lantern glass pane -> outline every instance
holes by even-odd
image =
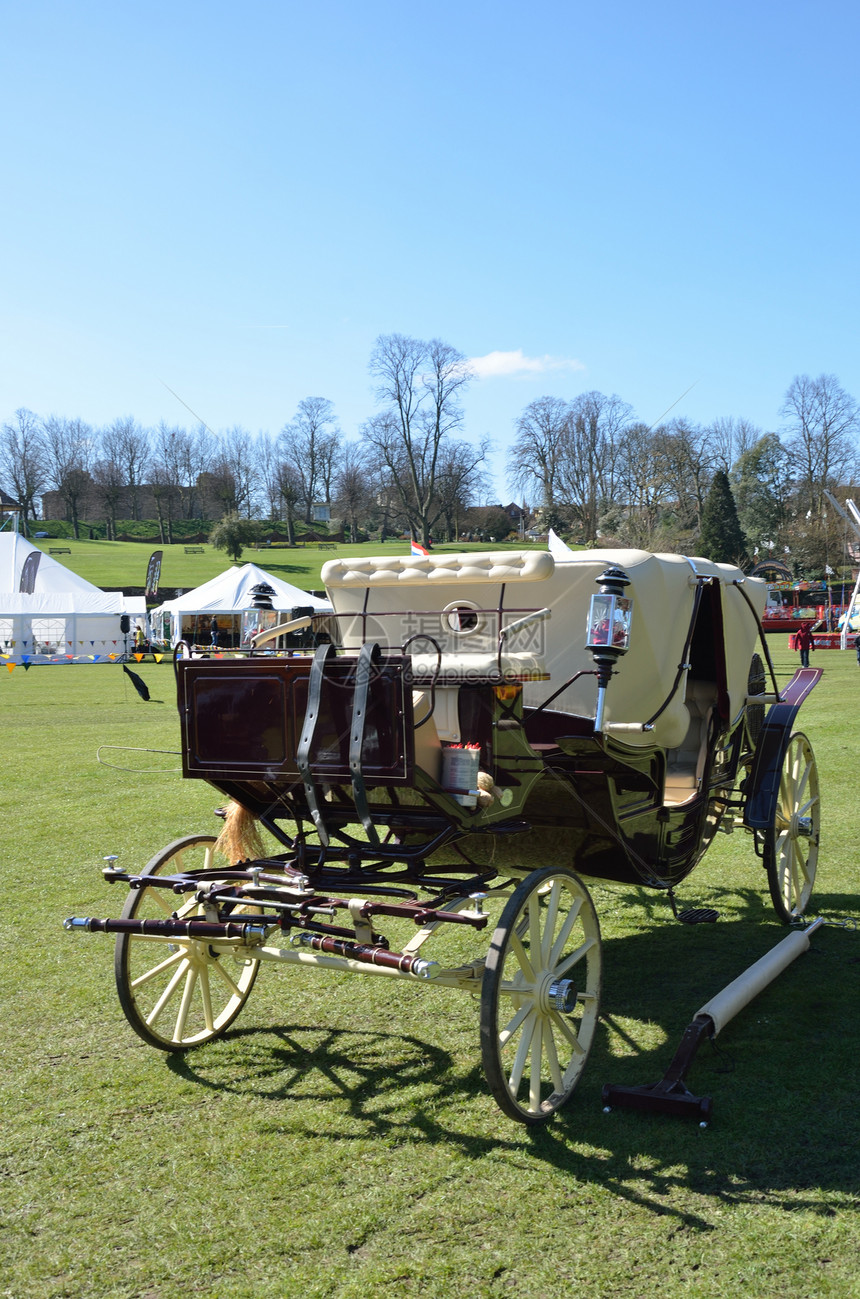
[[[591,597],[586,644],[587,648],[612,648],[621,653],[629,649],[632,602],[630,597],[604,594],[596,594]]]
[[[261,631],[268,630],[278,625],[281,621],[286,621],[289,615],[283,611],[271,610],[250,609],[243,612],[242,617],[242,644],[246,646],[250,644],[252,636]],[[270,644],[266,648],[270,649],[274,647]]]

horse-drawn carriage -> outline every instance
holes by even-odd
[[[136,877],[109,865],[104,876],[131,889],[120,918],[68,920],[66,926],[115,933],[118,996],[128,1020],[145,1042],[177,1052],[220,1036],[240,1013],[263,962],[375,975],[479,994],[482,1061],[491,1090],[506,1114],[529,1125],[545,1121],[571,1096],[588,1056],[600,1012],[601,940],[595,908],[580,875],[663,890],[679,919],[701,920],[705,913],[678,913],[673,893],[721,829],[745,826],[764,865],[775,910],[785,923],[803,914],[813,882],[818,849],[819,803],[815,761],[805,735],[791,731],[797,709],[821,673],[802,669],[781,693],[756,653],[766,588],[729,565],[628,550],[579,552],[561,560],[540,551],[332,560],[322,570],[334,611],[327,625],[335,634],[311,654],[277,655],[262,642],[250,657],[176,657],[184,776],[205,779],[229,799],[221,836],[195,834],[170,845]],[[275,841],[264,851],[259,826]]]

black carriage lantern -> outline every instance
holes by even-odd
[[[600,585],[599,591],[591,597],[588,618],[586,648],[592,653],[597,670],[598,694],[594,728],[596,733],[602,731],[606,688],[618,659],[629,650],[633,600],[624,594],[624,588],[630,585],[630,580],[624,571],[617,567],[609,567],[596,579]]]
[[[270,630],[277,625],[281,615],[273,608],[273,598],[277,593],[271,585],[265,582],[260,582],[251,588],[252,605],[242,616],[242,644],[249,647],[252,654],[254,653],[253,637],[261,632]]]
[[[253,597],[252,604],[252,608],[260,610],[273,610],[272,598],[276,595],[275,589],[269,584],[265,582],[261,582],[252,587],[250,593]]]

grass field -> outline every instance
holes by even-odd
[[[102,856],[114,852],[132,870],[174,837],[213,828],[217,793],[202,782],[180,780],[175,757],[105,748],[102,758],[148,770],[117,770],[96,761],[98,746],[177,750],[172,668],[166,663],[140,665],[154,702],[143,704],[118,666],[20,668],[0,674],[0,710],[6,758],[0,801],[5,920],[0,931],[2,1048],[0,1296],[23,1299],[333,1296],[558,1296],[779,1296],[792,1299],[858,1295],[860,1140],[857,1071],[860,932],[827,925],[803,956],[699,1054],[687,1081],[715,1101],[710,1128],[663,1116],[601,1111],[601,1084],[657,1081],[697,1008],[785,935],[771,913],[763,871],[744,833],[722,836],[680,891],[682,904],[717,906],[720,922],[692,928],[675,924],[661,896],[638,888],[594,886],[605,951],[603,1014],[596,1049],[571,1104],[545,1129],[531,1133],[499,1115],[480,1071],[477,1003],[457,993],[290,969],[264,969],[242,1015],[225,1038],[180,1058],[153,1051],[132,1034],[116,1002],[111,939],[63,932],[65,915],[118,915],[126,892],[101,881]],[[860,919],[855,847],[859,672],[853,655],[821,652],[824,679],[799,716],[818,754],[823,798],[823,845],[811,914]],[[770,638],[781,674],[794,667],[784,638]]]
[[[71,552],[56,554],[57,561],[94,584],[108,590],[144,585],[149,557],[154,549],[163,549],[160,585],[188,590],[200,585],[228,569],[234,563],[224,553],[207,544],[203,546],[203,554],[187,553],[183,544],[160,546],[156,543],[117,542],[61,539],[36,542],[46,554],[59,546]],[[312,542],[294,549],[277,546],[245,549],[240,563],[252,562],[284,581],[305,590],[321,589],[320,570],[325,561],[341,555],[409,554],[409,543],[402,540],[392,540],[384,542],[344,543],[326,549]],[[441,552],[452,550],[522,549],[521,543],[491,545],[474,543],[434,547]]]

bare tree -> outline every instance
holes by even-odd
[[[93,486],[90,470],[94,456],[95,440],[92,428],[81,420],[49,416],[42,425],[49,480],[62,497],[69,520],[72,524],[75,538],[79,538],[81,504],[89,497]]]
[[[660,526],[662,516],[670,498],[670,485],[666,466],[662,459],[659,442],[651,428],[642,422],[634,422],[625,429],[622,438],[618,496],[622,506],[608,513],[606,524],[625,543],[647,549],[651,546]]]
[[[544,396],[530,403],[516,421],[516,437],[508,458],[508,472],[515,487],[525,495],[536,492],[540,504],[552,510],[556,504],[556,493],[561,459],[569,412],[568,404],[561,399],[550,396]]]
[[[720,469],[729,474],[736,462],[758,442],[762,435],[762,430],[744,418],[729,416],[716,418],[703,432],[708,443],[715,470]]]
[[[267,517],[274,522],[280,515],[281,494],[279,488],[279,471],[280,465],[277,439],[269,433],[260,431],[255,441],[256,466],[259,490],[263,500]]]
[[[249,433],[240,427],[235,426],[219,438],[219,451],[216,457],[216,471],[224,481],[233,480],[233,509],[249,518],[253,516],[258,490],[258,459],[254,441]]]
[[[666,480],[666,486],[671,488],[680,528],[688,530],[698,530],[701,525],[702,511],[712,483],[714,468],[709,439],[705,431],[683,418],[678,418],[654,431],[654,446]]]
[[[302,400],[292,421],[284,426],[281,435],[281,459],[292,466],[293,476],[300,486],[301,497],[305,510],[305,523],[311,523],[313,504],[323,492],[327,503],[331,501],[331,488],[340,436],[332,402],[322,397],[311,397]]]
[[[618,397],[592,391],[580,395],[570,404],[561,449],[558,476],[558,484],[566,503],[572,507],[586,540],[592,541],[596,538],[600,514],[616,497],[621,464],[622,435],[631,418],[632,408]]]
[[[200,516],[200,477],[210,471],[213,459],[213,439],[203,424],[191,431],[178,428],[172,430],[172,461],[180,497],[182,516],[189,519]]]
[[[806,375],[796,376],[790,385],[780,412],[786,419],[786,446],[795,458],[801,492],[801,505],[818,517],[822,512],[825,488],[832,489],[842,481],[853,477],[857,467],[857,436],[860,419],[857,401],[843,389],[833,374],[822,374],[814,379]]]
[[[4,423],[0,440],[0,471],[15,497],[23,508],[23,521],[25,528],[28,520],[37,516],[36,497],[42,493],[47,481],[47,462],[41,424],[37,416],[26,408],[19,408],[15,413],[15,420]]]
[[[126,479],[121,465],[109,455],[96,461],[93,466],[92,473],[98,497],[105,512],[107,538],[114,541],[117,536],[117,520],[121,504],[126,496]]]
[[[297,508],[302,499],[302,486],[296,476],[292,464],[283,459],[279,464],[277,472],[277,481],[279,494],[283,504],[283,513],[287,528],[288,544],[293,545],[295,541],[295,521]]]
[[[348,522],[351,541],[357,540],[360,526],[359,521],[360,513],[368,510],[371,498],[370,475],[361,444],[354,442],[347,442],[342,449],[333,488],[334,497],[338,510]]]
[[[151,461],[151,491],[155,503],[161,542],[172,545],[173,539],[173,522],[179,508],[181,498],[178,472],[176,434],[184,432],[166,425],[162,420],[156,432]]]
[[[102,435],[102,444],[106,459],[115,463],[120,469],[125,478],[132,518],[136,520],[140,518],[140,490],[145,481],[149,467],[150,451],[148,432],[140,427],[130,415],[115,421]]]
[[[370,371],[377,383],[376,394],[382,406],[382,417],[366,421],[362,433],[384,464],[411,531],[427,546],[433,521],[438,515],[437,478],[443,444],[463,425],[461,399],[472,376],[463,354],[438,338],[427,342],[397,334],[377,337],[370,361]]]
[[[488,440],[483,440],[477,447],[462,441],[449,441],[442,449],[437,477],[437,490],[439,509],[437,518],[444,521],[448,541],[456,541],[460,531],[460,519],[474,502],[479,493],[487,489],[486,477],[480,472],[480,465],[484,462],[488,449]]]

